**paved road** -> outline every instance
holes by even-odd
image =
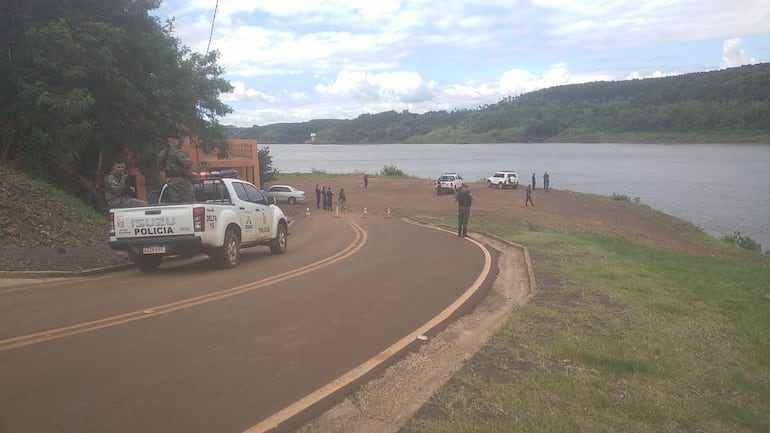
[[[287,432],[338,400],[356,384],[378,372],[375,366],[392,361],[402,348],[416,347],[415,336],[440,323],[462,303],[458,315],[476,303],[491,283],[490,254],[474,242],[391,218],[345,215],[337,220],[331,213],[318,213],[294,222],[286,255],[271,255],[266,247],[244,250],[241,265],[228,271],[218,270],[206,259],[165,262],[156,273],[145,274],[132,270],[94,277],[0,288],[0,432],[254,432],[276,427]]]

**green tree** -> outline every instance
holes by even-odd
[[[280,174],[280,170],[273,166],[273,161],[272,157],[269,153],[269,145],[258,149],[259,166],[260,176],[260,185],[264,185],[276,179],[278,174]]]
[[[224,130],[216,119],[232,110],[218,99],[220,94],[231,90],[230,84],[221,78],[223,71],[216,63],[219,54],[215,51],[204,55],[192,52],[173,35],[173,22],[162,24],[148,13],[159,6],[160,0],[8,0],[0,19],[0,108],[0,162],[11,161],[28,171],[59,182],[88,196],[98,196],[95,188],[111,160],[129,151],[138,166],[146,173],[156,173],[156,156],[170,133],[177,132],[196,136],[205,150],[217,149],[225,156],[229,150]]]

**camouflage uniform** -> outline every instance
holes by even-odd
[[[186,154],[180,149],[174,146],[170,146],[163,150],[160,155],[159,167],[165,171],[166,175],[167,193],[166,191],[167,202],[177,203],[180,202],[194,202],[195,198],[194,189],[191,183],[191,177],[192,163]]]
[[[147,202],[128,196],[125,184],[125,177],[113,170],[108,173],[107,174],[104,179],[104,186],[105,198],[109,209],[110,208],[120,208],[145,206]]]

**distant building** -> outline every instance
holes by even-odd
[[[196,146],[196,138],[185,137],[181,147],[191,160],[195,172],[229,169],[238,169],[239,178],[249,181],[261,188],[258,152],[258,144],[256,139],[227,139],[231,147],[228,159],[219,159],[217,153],[205,153]],[[144,175],[138,170],[134,168],[129,172],[136,177],[136,187],[137,197],[146,201],[148,194],[147,187]]]

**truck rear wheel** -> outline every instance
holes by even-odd
[[[132,260],[138,269],[143,272],[151,272],[157,270],[162,261],[162,257],[153,255],[132,255]]]
[[[269,246],[273,254],[282,254],[286,252],[287,246],[287,240],[288,234],[286,225],[283,223],[279,223],[277,230],[276,237],[270,242]]]
[[[219,248],[215,256],[216,261],[220,267],[227,269],[235,267],[239,263],[240,249],[240,240],[238,235],[234,229],[228,229],[225,234],[223,246]]]

